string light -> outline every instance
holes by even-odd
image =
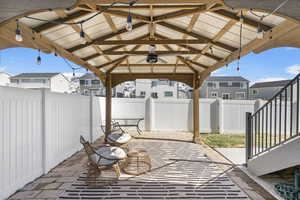
[[[212,55],[214,54],[213,49],[211,46],[209,48]]]
[[[239,73],[240,69],[240,62],[242,47],[242,35],[243,23],[240,23],[240,33],[239,37],[240,35],[239,41],[240,45],[239,43],[239,48],[237,64],[237,70]],[[243,15],[242,11],[241,11],[240,21],[244,21],[242,20],[241,19],[243,19]]]
[[[37,65],[41,65],[42,60],[40,54],[40,48],[38,51],[38,56],[36,60]]]
[[[19,27],[19,20],[16,20],[17,24],[15,32],[16,33],[15,38],[16,41],[21,42],[23,41],[23,39],[20,28]]]
[[[228,68],[228,63],[224,66],[227,68]]]
[[[133,27],[132,22],[132,18],[130,9],[133,4],[130,3],[129,5],[129,9],[127,18],[126,29],[128,31],[132,31]]]
[[[84,45],[85,44],[86,44],[85,36],[85,32],[83,30],[83,24],[80,24],[81,28],[80,33],[80,44]]]

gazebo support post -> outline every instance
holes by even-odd
[[[112,85],[111,74],[107,72],[105,80],[106,92],[106,109],[105,130],[105,142],[107,139],[108,134],[111,132],[111,128],[112,114],[111,116],[112,108],[112,102],[111,104],[112,98]]]
[[[193,85],[193,141],[194,143],[198,143],[200,141],[200,137],[199,120],[199,99],[200,95],[199,84],[200,83],[199,79],[197,75],[194,76]]]

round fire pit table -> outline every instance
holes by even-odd
[[[127,174],[132,175],[140,175],[145,173],[151,170],[151,160],[149,155],[147,151],[143,149],[132,149],[129,153],[128,151],[126,165],[122,170]]]

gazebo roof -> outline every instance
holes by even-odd
[[[130,8],[130,12],[133,19],[133,31],[127,31],[125,27],[129,10],[128,6],[116,5],[83,24],[85,35],[86,44],[80,44],[80,25],[76,24],[71,25],[57,24],[52,22],[77,22],[91,17],[113,1],[105,0],[99,1],[81,0],[70,9],[56,9],[37,11],[33,11],[25,16],[42,19],[45,21],[30,19],[21,15],[5,21],[0,26],[2,38],[0,48],[19,46],[34,48],[47,53],[56,53],[92,71],[103,80],[108,73],[119,79],[115,84],[127,80],[139,78],[168,78],[177,77],[176,80],[182,80],[191,79],[195,76],[203,79],[213,71],[252,51],[258,52],[274,46],[283,46],[278,40],[284,38],[293,30],[298,29],[297,21],[275,14],[270,15],[261,21],[259,16],[268,15],[267,12],[231,9],[221,0],[208,1],[204,0],[198,1],[187,0],[177,1],[140,1]],[[155,52],[160,60],[155,64],[147,63],[146,58],[149,53],[149,45],[155,45]],[[16,27],[16,18],[19,18],[20,28],[24,38],[23,42],[14,42],[14,34]],[[257,26],[262,28],[265,32],[263,40],[257,38]],[[240,38],[240,15],[243,15],[243,24],[242,33]],[[298,45],[297,41],[289,44],[294,47]],[[184,81],[190,85],[192,81]],[[240,42],[242,47],[240,52]]]

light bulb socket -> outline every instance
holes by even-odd
[[[132,23],[132,17],[129,12],[129,15],[127,17],[127,23]]]
[[[41,57],[39,55],[37,58],[37,61],[36,61],[39,66],[41,63]]]

